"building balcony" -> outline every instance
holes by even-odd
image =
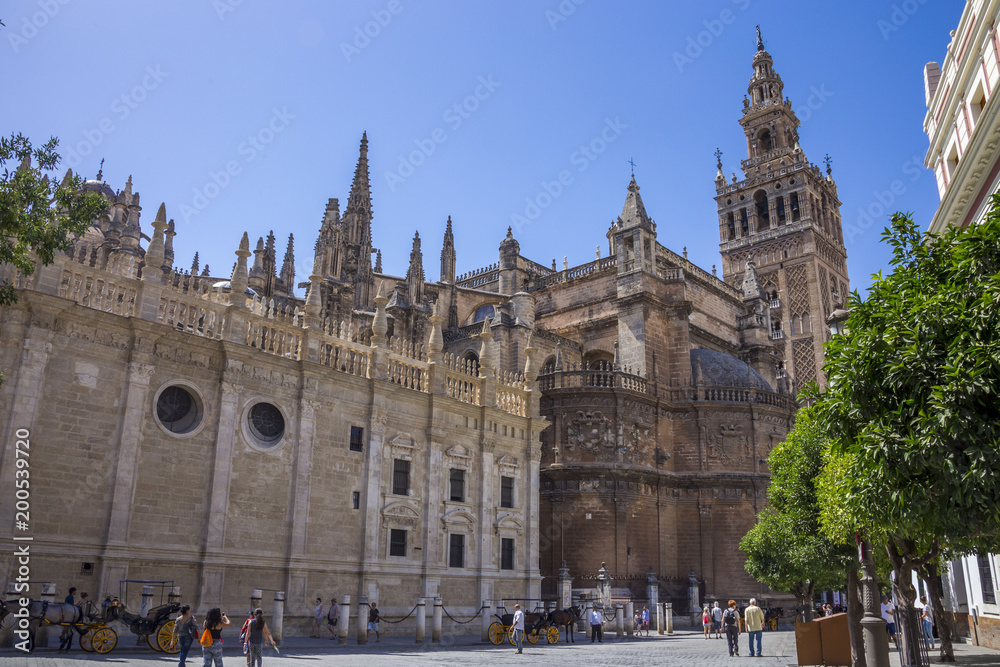
[[[779,329],[780,330],[774,330],[770,332],[770,339],[773,340],[783,339],[783,331]]]

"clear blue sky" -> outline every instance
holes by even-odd
[[[941,61],[965,3],[948,0],[848,0],[828,3],[749,0],[662,2],[575,0],[524,2],[400,0],[265,3],[240,0],[156,3],[13,0],[0,9],[0,71],[4,72],[0,131],[24,133],[38,143],[56,134],[73,169],[93,178],[103,157],[105,181],[120,190],[130,174],[142,198],[144,232],[162,201],[177,225],[175,264],[186,269],[196,249],[215,275],[229,274],[241,233],[248,231],[252,241],[274,229],[281,258],[288,233],[296,234],[297,281],[308,279],[315,237],[328,197],[346,203],[362,132],[368,130],[374,215],[373,244],[382,250],[384,271],[404,276],[414,230],[421,233],[427,279],[438,279],[441,240],[447,216],[453,216],[459,273],[496,261],[498,244],[517,215],[532,220],[515,231],[524,255],[546,264],[567,255],[571,266],[607,255],[607,226],[621,212],[632,160],[648,213],[657,221],[659,241],[707,269],[719,263],[714,151],[720,147],[727,176],[747,157],[739,122],[758,25],[801,121],[801,145],[812,163],[830,153],[841,199],[852,288],[865,290],[872,273],[886,267],[889,251],[877,241],[885,217],[858,231],[859,209],[912,211],[925,228],[939,202],[933,176],[922,164],[927,147],[922,69],[927,60]]]

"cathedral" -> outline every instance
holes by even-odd
[[[175,268],[174,226],[162,204],[145,230],[132,178],[117,192],[98,175],[83,186],[107,198],[107,211],[55,261],[27,276],[6,265],[0,272],[17,290],[18,302],[0,311],[0,419],[3,431],[0,488],[14,488],[17,440],[31,441],[31,522],[31,580],[114,595],[122,579],[170,580],[197,611],[220,605],[241,608],[250,589],[285,591],[288,632],[306,632],[313,598],[345,595],[377,602],[387,617],[405,615],[419,597],[441,597],[451,612],[469,617],[484,601],[555,598],[561,572],[583,594],[606,572],[617,595],[644,599],[650,585],[681,614],[701,600],[762,596],[763,588],[746,574],[737,545],[766,501],[768,453],[792,428],[798,388],[819,377],[827,317],[849,292],[836,183],[805,156],[798,137],[799,122],[760,39],[740,119],[748,150],[740,178],[715,175],[723,275],[707,272],[660,243],[634,176],[624,189],[622,210],[606,233],[606,255],[582,266],[547,266],[523,256],[510,228],[483,268],[458,274],[454,238],[462,226],[448,218],[437,280],[427,279],[419,234],[414,235],[409,265],[397,275],[383,270],[371,202],[367,135],[363,135],[346,205],[329,198],[315,239],[311,275],[296,278],[292,236],[279,266],[274,234],[237,240],[232,274],[219,275],[194,258],[190,269]],[[12,493],[0,498],[3,531],[11,538],[18,508]],[[13,582],[18,563],[8,538],[0,549],[0,572]]]

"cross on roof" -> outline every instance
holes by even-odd
[[[636,165],[636,164],[632,158],[630,158],[628,162],[631,166],[632,170],[632,174],[634,177],[634,169]]]

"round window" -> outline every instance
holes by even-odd
[[[253,436],[265,445],[271,445],[276,443],[284,436],[285,422],[279,409],[271,403],[260,402],[252,406],[248,415],[248,424]]]
[[[194,395],[185,387],[178,385],[172,385],[163,389],[159,394],[156,401],[156,417],[162,427],[171,433],[180,435],[189,433],[195,430],[201,422],[201,412],[199,403]]]

